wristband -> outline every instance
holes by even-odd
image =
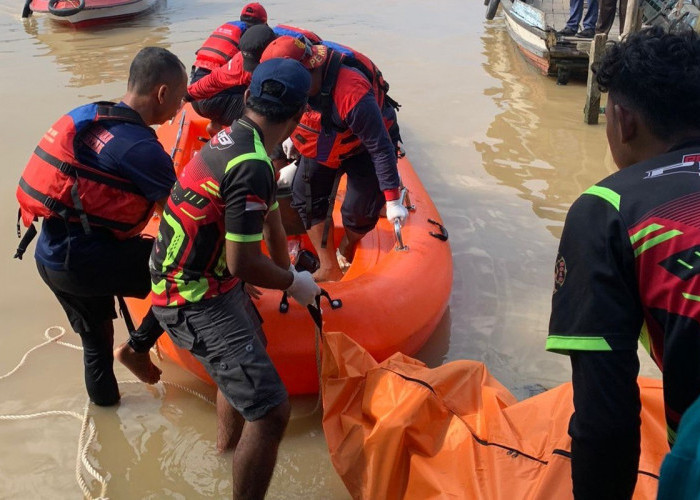
[[[390,201],[397,200],[400,198],[400,191],[398,187],[397,188],[389,189],[383,191],[385,198],[386,201]]]

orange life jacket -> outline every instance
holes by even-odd
[[[80,222],[86,233],[90,234],[92,226],[108,228],[118,239],[125,239],[139,233],[149,220],[154,204],[145,198],[133,182],[80,163],[76,157],[76,144],[80,137],[92,124],[102,121],[121,121],[141,124],[148,129],[136,111],[107,102],[99,102],[78,107],[55,122],[39,142],[23,172],[16,193],[20,208],[19,216],[26,227],[30,227],[37,218],[59,217],[71,222]]]
[[[248,25],[241,21],[231,21],[220,26],[211,34],[200,48],[196,52],[196,59],[193,66],[197,67],[212,70],[228,62],[239,50],[239,44],[241,36],[246,30]]]

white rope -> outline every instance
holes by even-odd
[[[106,500],[107,481],[92,465],[88,459],[88,451],[96,435],[96,428],[93,419],[89,417],[90,401],[88,397],[82,415],[74,411],[60,410],[50,410],[28,414],[0,414],[0,421],[10,421],[27,420],[51,416],[70,416],[82,421],[76,459],[75,478],[83,493],[84,498],[91,500]],[[62,326],[51,326],[45,330],[44,335],[48,340],[32,348],[24,354],[17,366],[7,373],[0,376],[0,380],[8,377],[17,371],[25,362],[30,353],[53,342],[73,349],[83,351],[82,347],[58,340],[65,335],[66,331]],[[179,384],[160,380],[157,385],[174,387],[192,395],[212,405],[216,404],[200,392]],[[83,476],[83,469],[91,476],[100,483],[101,488],[98,498],[94,498]],[[144,383],[138,380],[119,381],[120,384]],[[53,329],[60,330],[59,334],[52,337],[49,333]]]
[[[72,411],[58,410],[51,410],[28,414],[12,414],[0,415],[0,420],[27,420],[51,416],[69,416],[82,421],[82,426],[78,446],[78,454],[76,460],[76,479],[83,493],[84,497],[90,500],[94,500],[81,474],[81,464],[88,472],[94,478],[101,483],[102,487],[100,498],[105,498],[107,484],[103,477],[92,467],[87,458],[87,451],[94,438],[96,431],[93,421],[88,416],[89,399],[85,407],[85,411],[84,415]],[[85,440],[85,434],[89,429],[89,436]]]
[[[82,349],[78,347],[64,342],[58,342],[58,338],[59,339],[64,336],[66,332],[65,329],[59,326],[53,326],[45,329],[44,335],[48,340],[32,348],[24,354],[17,366],[9,372],[1,376],[0,375],[0,380],[8,377],[16,372],[25,362],[28,356],[34,351],[53,342],[73,348]],[[58,329],[60,333],[54,337],[51,337],[48,332],[54,329]]]

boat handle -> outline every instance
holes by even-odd
[[[396,241],[395,251],[406,251],[410,248],[403,243],[401,224],[400,220],[396,219],[394,221],[394,229]],[[399,199],[401,204],[405,205],[405,203],[408,197],[408,190],[406,187],[402,187],[400,197]],[[412,205],[406,208],[410,211],[414,211],[415,207]]]
[[[408,250],[408,246],[404,245],[402,237],[401,226],[400,220],[396,219],[394,221],[394,229],[396,241],[396,245],[395,250],[398,251],[404,251]]]
[[[341,308],[343,305],[342,300],[337,298],[333,299],[330,295],[325,289],[321,288],[321,292],[319,296],[319,301],[320,301],[320,297],[324,297],[328,300],[329,304],[333,310]],[[279,306],[279,312],[283,314],[289,312],[289,306],[288,295],[287,291],[283,291],[283,294]]]
[[[184,123],[185,121],[186,109],[182,110],[181,118],[179,124],[178,130],[174,144],[170,155],[173,160],[175,155],[178,150],[179,143],[182,135]]]
[[[430,231],[429,234],[434,237],[442,241],[447,241],[449,236],[446,228],[440,223],[432,219],[428,219],[428,222],[432,224],[437,226],[441,233],[437,233]]]

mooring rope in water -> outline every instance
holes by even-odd
[[[65,342],[60,342],[57,340],[65,335],[66,331],[63,327],[57,326],[51,326],[45,330],[44,335],[48,340],[42,343],[37,345],[26,352],[16,367],[7,373],[0,376],[0,380],[8,377],[16,372],[25,362],[28,356],[34,351],[55,341],[58,344],[78,350],[82,350],[81,347]],[[60,333],[54,337],[49,336],[49,332],[54,329],[58,329]]]
[[[96,428],[93,419],[89,417],[90,401],[88,397],[82,415],[74,411],[62,410],[50,410],[28,414],[0,414],[0,421],[21,420],[26,420],[50,416],[70,416],[82,421],[78,444],[75,473],[76,480],[83,493],[84,498],[91,500],[106,500],[107,481],[92,465],[88,459],[88,451],[96,435]],[[17,371],[25,362],[30,353],[53,342],[82,352],[82,347],[58,340],[66,334],[65,328],[58,326],[51,326],[45,330],[44,335],[48,340],[28,350],[21,359],[17,366],[7,373],[0,376],[0,380],[8,377]],[[179,389],[208,403],[215,406],[214,402],[199,392],[185,386],[173,382],[161,381],[154,385],[161,384]],[[82,474],[82,467],[91,476],[101,484],[101,490],[98,498],[94,498]],[[118,381],[119,384],[144,383],[138,380]],[[48,333],[54,329],[59,330],[59,334],[53,337]]]
[[[101,492],[97,500],[106,498],[106,494],[107,482],[94,468],[90,463],[87,456],[88,450],[96,434],[95,425],[88,415],[89,399],[88,399],[85,406],[85,411],[83,415],[76,412],[64,410],[50,410],[29,414],[10,414],[0,415],[0,420],[27,420],[51,416],[70,416],[82,421],[81,430],[78,445],[78,450],[76,458],[76,480],[82,491],[85,498],[89,500],[95,500],[94,499],[81,473],[81,464],[87,472],[101,484]]]

